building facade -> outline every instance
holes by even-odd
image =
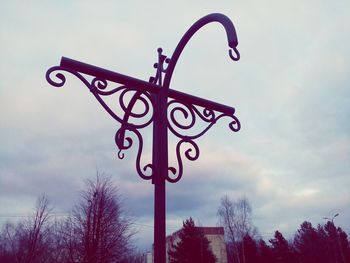
[[[212,251],[216,258],[216,263],[227,263],[227,255],[226,246],[224,238],[224,231],[223,227],[195,227],[201,230],[210,243],[209,245]],[[180,241],[179,240],[179,234],[180,230],[179,230],[166,238],[166,244],[167,254],[168,256],[168,252],[172,246],[173,245]],[[167,255],[166,262],[169,263],[169,259]]]

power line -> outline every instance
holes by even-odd
[[[32,217],[35,215],[33,214],[0,214],[0,218],[21,218]],[[60,217],[65,217],[71,215],[68,213],[60,212],[57,212],[53,213],[49,213],[49,216]]]
[[[32,217],[35,215],[33,214],[27,214],[20,213],[16,214],[0,214],[0,218],[23,218]],[[54,213],[49,213],[49,216],[60,217],[66,217],[70,215],[70,213],[60,212],[52,212]],[[153,227],[155,226],[146,224],[138,223],[132,223],[133,225],[137,225],[146,227],[155,228]],[[178,229],[174,227],[173,227],[169,227],[167,228]]]

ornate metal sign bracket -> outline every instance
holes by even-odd
[[[137,144],[136,169],[142,179],[151,180],[155,187],[155,207],[154,259],[155,263],[165,262],[166,253],[165,242],[165,182],[175,183],[180,180],[183,174],[183,156],[189,160],[193,161],[198,159],[200,151],[195,140],[205,133],[220,119],[224,117],[230,118],[229,127],[232,131],[236,132],[240,130],[240,123],[235,114],[234,108],[174,90],[169,88],[175,66],[184,48],[193,35],[206,24],[213,22],[218,22],[225,28],[229,48],[229,57],[236,62],[240,57],[237,47],[238,43],[235,29],[231,20],[223,14],[216,13],[205,16],[192,25],[179,42],[172,56],[168,58],[162,53],[162,49],[158,48],[158,61],[154,65],[156,72],[154,77],[150,77],[148,82],[67,58],[63,57],[59,66],[51,67],[46,74],[46,79],[52,86],[61,87],[66,83],[66,76],[61,72],[68,72],[80,79],[114,120],[121,124],[115,135],[115,142],[119,150],[118,157],[123,160],[125,151]],[[141,161],[143,146],[143,139],[140,130],[153,124],[153,139],[152,162],[141,166]],[[176,146],[177,167],[168,166],[168,131],[179,139]],[[117,96],[118,108],[114,108],[105,101],[106,96]],[[199,119],[204,125],[202,130],[193,132],[193,128]],[[183,123],[177,116],[182,116]],[[137,143],[133,142],[136,137]]]

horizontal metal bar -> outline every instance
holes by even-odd
[[[198,97],[191,95],[178,91],[170,89],[169,89],[168,93],[169,97],[176,99],[187,104],[193,104],[206,108],[221,112],[230,115],[234,114],[235,110],[233,107],[231,107],[218,103]]]
[[[98,77],[107,80],[134,87],[139,89],[142,91],[147,91],[153,93],[157,93],[159,90],[159,86],[142,80],[125,75],[95,66],[85,63],[68,58],[62,56],[60,66],[68,69],[89,75]]]
[[[161,87],[158,85],[135,78],[105,69],[85,63],[68,58],[62,57],[60,64],[60,66],[64,68],[100,78],[128,86],[137,88],[142,91],[153,93],[158,93]],[[168,93],[168,97],[178,100],[187,104],[193,104],[227,114],[231,115],[235,112],[235,108],[194,96],[181,92],[169,88]]]

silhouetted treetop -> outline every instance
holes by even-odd
[[[208,240],[201,229],[196,227],[192,218],[189,218],[183,222],[183,227],[178,234],[179,240],[176,244],[172,244],[172,248],[168,252],[170,262],[173,263],[196,262],[201,263],[214,263],[216,260],[210,248]]]

